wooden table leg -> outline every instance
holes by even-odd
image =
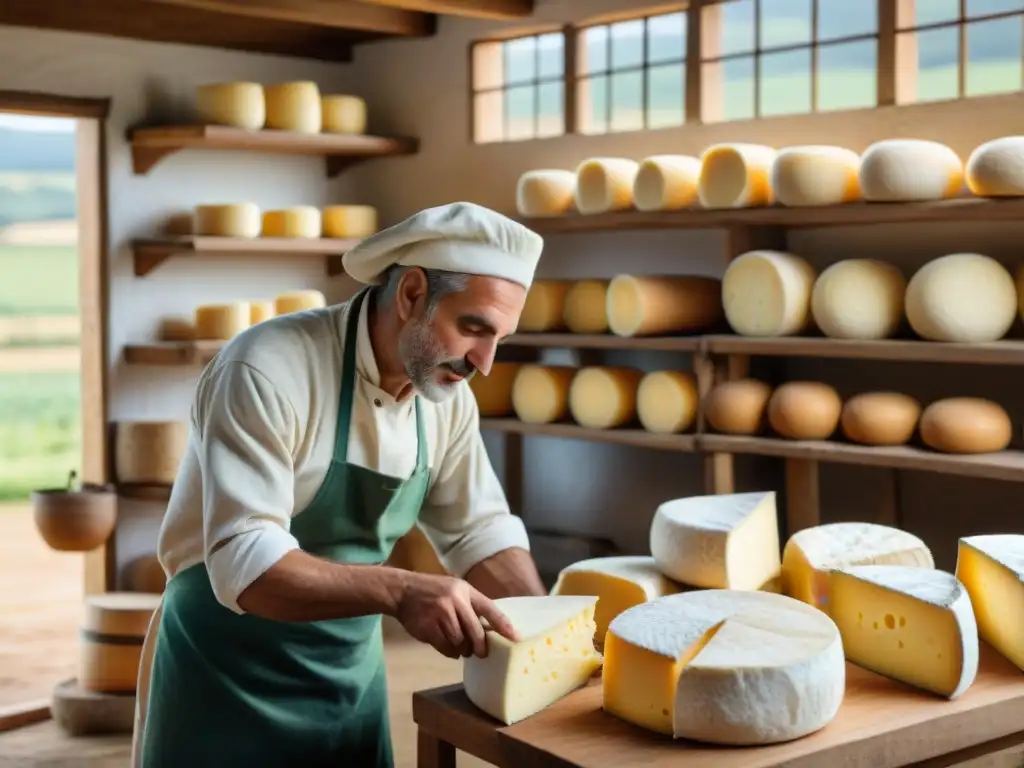
[[[423,729],[419,727],[417,746],[417,768],[456,768],[455,748],[452,744],[440,740]]]

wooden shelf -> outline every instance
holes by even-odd
[[[180,236],[157,239],[139,239],[131,243],[135,276],[146,276],[166,260],[173,257],[225,256],[268,255],[285,255],[293,257],[309,256],[325,258],[327,276],[343,275],[342,256],[358,244],[358,239],[348,239],[254,238],[240,238],[197,236]]]
[[[544,436],[592,442],[608,443],[670,451],[691,452],[696,450],[695,436],[692,434],[668,435],[650,433],[640,429],[615,429],[605,430],[589,429],[570,423],[536,424],[523,422],[515,418],[481,418],[480,428],[529,436]]]
[[[118,497],[151,501],[160,501],[164,502],[169,501],[171,493],[171,486],[158,484],[133,484],[119,484],[117,487],[117,493]]]
[[[189,342],[153,342],[142,344],[129,344],[124,346],[124,360],[127,365],[198,366],[207,365],[226,343],[221,341],[191,341]]]
[[[1024,340],[1010,340],[978,344],[933,342],[912,339],[899,340],[858,341],[817,337],[755,338],[726,335],[704,336],[707,351],[713,354],[737,354],[744,355],[866,359],[875,360],[972,364],[1024,365]]]
[[[126,136],[131,145],[133,172],[138,175],[145,175],[164,158],[185,149],[234,150],[281,154],[326,157],[327,176],[333,177],[352,164],[371,158],[415,154],[418,150],[418,140],[410,138],[389,138],[365,135],[334,134],[330,133],[304,134],[273,130],[251,131],[232,127],[215,125],[180,125],[176,126],[142,127],[129,130]]]
[[[609,334],[539,333],[517,333],[509,336],[502,344],[506,346],[578,349],[604,349],[694,352],[698,350],[703,336],[649,337],[641,338],[621,337]]]

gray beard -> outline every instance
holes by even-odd
[[[405,328],[399,337],[399,352],[406,372],[415,391],[424,398],[435,403],[443,402],[452,396],[461,382],[443,383],[436,378],[441,366],[447,365],[460,375],[465,371],[466,365],[462,359],[449,358],[431,330],[428,319],[424,318],[414,322]],[[472,371],[464,377],[467,381],[476,371]]]

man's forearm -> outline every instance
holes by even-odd
[[[464,578],[475,588],[488,597],[493,599],[512,596],[537,596],[549,594],[540,578],[535,564],[529,552],[519,547],[512,547],[501,551],[477,564],[466,573]]]

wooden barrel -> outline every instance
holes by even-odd
[[[152,615],[161,601],[160,595],[128,592],[116,592],[87,597],[80,639],[79,683],[84,690],[99,693],[133,693],[136,689],[142,648]]]

